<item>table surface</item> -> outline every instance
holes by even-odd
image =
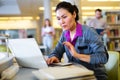
[[[17,76],[15,76],[10,80],[39,80],[33,75],[32,71],[38,71],[36,69],[24,68],[20,68],[19,72],[15,75]]]

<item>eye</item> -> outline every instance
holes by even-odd
[[[63,16],[63,18],[67,18],[67,16]]]
[[[59,16],[58,18],[57,16],[57,20],[60,20]]]

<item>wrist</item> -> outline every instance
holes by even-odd
[[[80,58],[78,56],[80,55],[76,52],[75,51],[74,57],[76,58]]]

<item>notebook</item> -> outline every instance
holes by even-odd
[[[8,46],[11,52],[15,57],[17,62],[19,65],[19,66],[33,68],[39,69],[42,68],[47,68],[48,66],[45,60],[39,47],[35,39],[33,38],[25,38],[23,39],[8,39]]]

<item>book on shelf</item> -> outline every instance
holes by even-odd
[[[107,13],[106,17],[107,15],[107,22],[111,24],[120,24],[120,13],[118,14],[116,13],[112,14],[114,13],[111,14]]]
[[[117,24],[120,24],[120,13],[117,17]]]
[[[108,50],[114,50],[120,48],[120,40],[112,40],[114,41],[110,41],[108,44]]]
[[[111,29],[110,32],[109,36],[116,36],[114,37],[119,36],[120,32],[120,30],[118,29]]]

